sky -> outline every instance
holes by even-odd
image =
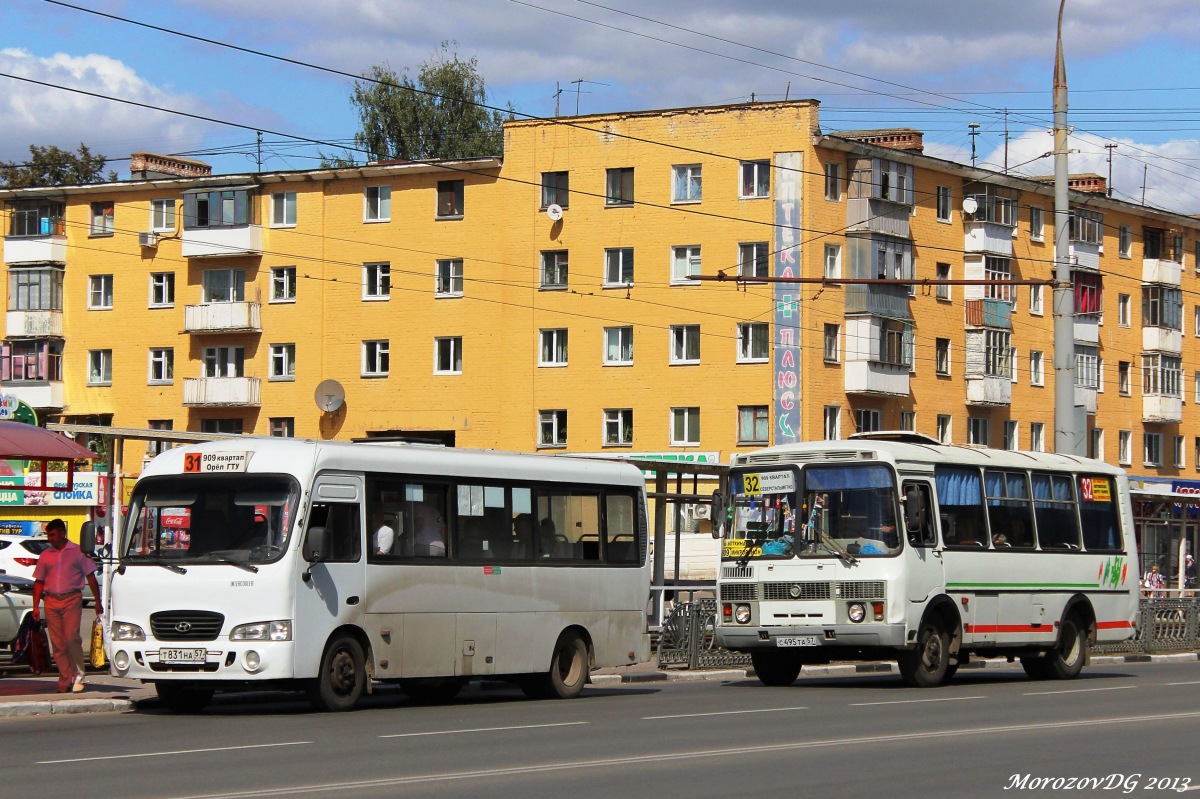
[[[130,152],[182,153],[208,162],[220,173],[313,168],[351,142],[359,121],[349,99],[355,78],[379,64],[414,73],[447,42],[464,59],[474,57],[487,83],[489,104],[540,117],[795,98],[817,98],[823,132],[901,126],[924,130],[927,154],[967,163],[973,158],[969,123],[978,123],[974,157],[982,167],[1005,168],[1022,175],[1051,175],[1052,82],[1058,0],[856,0],[657,0],[297,0],[254,3],[241,0],[3,0],[0,4],[0,160],[22,162],[31,144],[76,148],[81,142],[111,159],[109,168],[127,178]],[[1200,47],[1200,4],[1192,0],[1067,0],[1063,29],[1072,125],[1070,171],[1109,174],[1109,151],[1115,198],[1200,215]]]

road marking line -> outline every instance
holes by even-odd
[[[554,723],[547,724],[512,726],[485,728],[474,728],[450,730],[380,735],[379,738],[398,738],[468,733],[548,728],[591,724],[585,720],[576,722]]]
[[[1183,682],[1174,682],[1164,684],[1167,686],[1174,686],[1189,685],[1200,684],[1200,681],[1187,681]],[[1191,790],[1196,790],[1194,789],[1188,789]],[[1200,788],[1200,786],[1197,787]]]
[[[701,717],[740,714],[805,710],[809,708],[808,707],[785,707],[781,708],[771,708],[744,710],[726,711],[686,714],[653,716],[641,717],[641,720],[654,720]]]
[[[983,696],[966,696],[964,697],[930,698],[928,699],[904,700],[882,701],[877,702],[851,703],[850,706],[866,706],[887,705],[917,703],[974,700],[986,699],[989,697]]]
[[[136,758],[230,751],[264,748],[303,745],[309,745],[313,742],[303,741],[290,742],[209,748],[142,753],[135,753],[106,756],[97,756],[56,760],[38,761],[36,765],[45,765]]]
[[[1035,696],[1059,694],[1064,694],[1084,692],[1106,691],[1132,689],[1138,686],[1129,686],[1103,687],[1097,688],[1073,689],[1039,692],[1031,692],[1023,694],[1025,696]]]
[[[1097,719],[957,729],[944,729],[926,732],[893,734],[769,745],[760,745],[698,750],[557,763],[535,764],[460,772],[451,772],[357,781],[293,786],[252,790],[242,789],[234,793],[192,795],[184,799],[234,799],[238,797],[286,797],[301,794],[332,793],[420,784],[449,780],[468,780],[620,766],[661,764],[666,761],[752,755],[852,745],[949,738],[967,735],[981,736],[1030,731],[1141,723],[1160,725],[1165,721],[1195,719],[1200,718],[1200,711]]]

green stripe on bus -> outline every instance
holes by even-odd
[[[1063,588],[1094,589],[1099,588],[1099,584],[1069,583],[1009,583],[989,582],[987,583],[946,583],[947,588]]]

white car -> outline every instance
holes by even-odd
[[[31,612],[33,581],[20,578],[0,575],[0,647],[11,649],[22,621]]]
[[[47,538],[10,534],[0,534],[0,577],[4,575],[32,579],[37,560],[42,552],[50,546]]]

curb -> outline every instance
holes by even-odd
[[[136,705],[136,701],[125,699],[81,699],[77,700],[37,701],[14,702],[0,705],[0,717],[25,717],[45,715],[64,715],[107,712],[123,712],[133,710]]]

